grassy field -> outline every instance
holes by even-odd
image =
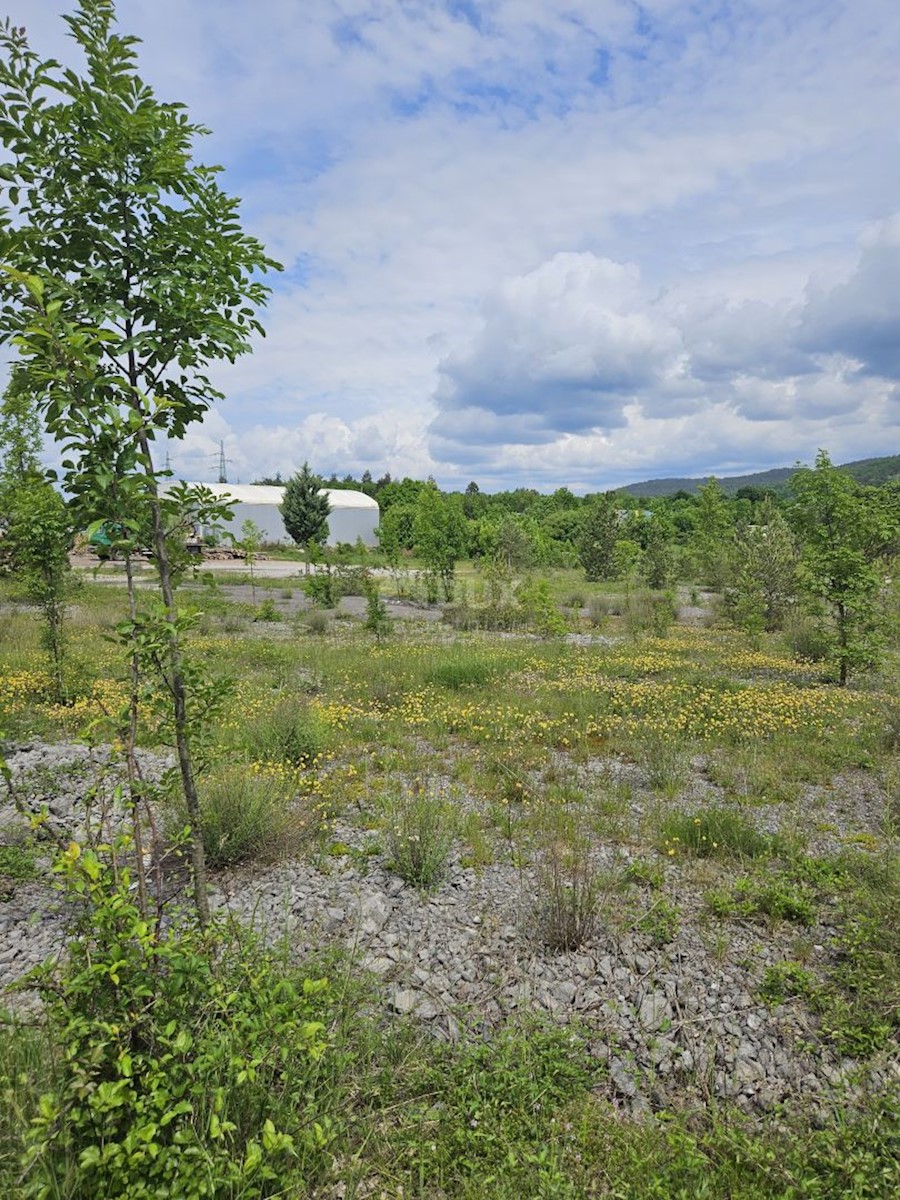
[[[805,1096],[802,1082],[760,1106],[687,1071],[656,1089],[637,1055],[637,1102],[613,1077],[599,1027],[571,1012],[491,1010],[490,1030],[459,1007],[451,1040],[412,1017],[386,1016],[383,984],[335,946],[299,964],[288,954],[279,969],[291,977],[331,979],[321,1010],[328,1048],[317,1060],[285,1067],[270,1101],[279,1127],[295,1130],[295,1151],[264,1195],[340,1197],[888,1197],[900,1190],[897,1049],[900,1002],[897,833],[900,828],[900,723],[896,647],[882,674],[838,689],[821,664],[800,659],[775,635],[749,641],[729,628],[662,620],[649,602],[560,573],[549,590],[570,635],[538,636],[521,627],[491,633],[455,616],[452,625],[402,621],[377,637],[358,621],[299,615],[288,622],[208,586],[184,593],[198,617],[190,652],[232,691],[206,736],[204,794],[211,864],[219,870],[259,871],[287,856],[328,874],[329,864],[373,858],[426,906],[454,872],[517,872],[537,898],[529,916],[529,955],[549,964],[582,948],[634,945],[659,966],[702,944],[708,969],[734,971],[757,1005],[798,1016],[811,1041],[804,1053],[840,1067],[842,1083]],[[108,739],[126,694],[125,669],[107,635],[123,613],[123,591],[86,582],[71,606],[67,704],[54,703],[33,614],[6,600],[0,610],[0,725],[8,739]],[[0,1181],[15,1196],[20,1138],[60,1050],[36,1027],[11,1024],[2,1035]],[[0,897],[13,896],[32,873],[28,846],[0,846]],[[166,736],[148,695],[144,737],[150,746]],[[465,596],[484,603],[484,583],[472,572]],[[179,823],[174,801],[160,798],[172,828]],[[531,612],[531,629],[547,627],[539,606]]]

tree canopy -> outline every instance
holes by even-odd
[[[286,482],[282,503],[279,507],[287,532],[298,545],[305,546],[311,543],[320,544],[326,539],[328,528],[327,523],[331,508],[328,496],[322,489],[322,479],[312,472],[308,463],[304,462],[303,467]]]

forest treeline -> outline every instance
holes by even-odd
[[[578,496],[565,486],[547,494],[525,487],[491,493],[482,491],[474,480],[463,491],[441,490],[433,480],[395,479],[388,473],[376,479],[369,473],[322,478],[324,487],[357,489],[377,499],[381,512],[381,547],[389,556],[396,551],[416,553],[425,527],[437,522],[456,559],[502,559],[511,568],[584,566],[590,579],[611,579],[643,576],[653,586],[662,587],[679,577],[722,588],[734,573],[736,547],[748,530],[771,525],[776,516],[790,525],[796,497],[792,481],[798,477],[798,468],[785,470],[778,487],[747,483],[735,488],[735,480],[710,477],[705,481],[671,481],[696,484],[694,492],[679,487],[664,494],[636,494],[633,487]],[[829,467],[830,471],[847,477],[848,490],[865,506],[867,493],[891,511],[900,503],[900,455]],[[258,482],[279,484],[285,481],[278,475]],[[757,477],[765,480],[779,472],[765,472]]]

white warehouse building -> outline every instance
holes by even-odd
[[[202,484],[218,498],[230,501],[234,519],[227,525],[228,532],[240,539],[242,523],[251,519],[261,531],[263,542],[292,544],[292,540],[286,530],[279,509],[283,499],[284,488],[280,486],[228,484]],[[374,499],[359,491],[339,489],[323,489],[331,505],[326,542],[329,546],[345,543],[355,544],[360,537],[366,546],[377,546],[376,530],[380,519],[379,506]]]

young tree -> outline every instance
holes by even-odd
[[[692,539],[692,547],[703,582],[717,589],[722,588],[727,581],[730,571],[730,554],[733,525],[726,496],[716,478],[712,476],[697,493],[694,515],[694,531]]]
[[[62,703],[67,697],[63,671],[65,646],[64,626],[65,606],[72,580],[69,558],[73,537],[71,517],[62,498],[49,481],[35,472],[10,493],[5,536],[0,541],[0,561],[23,589],[27,598],[40,609],[44,618],[43,645],[49,656],[57,700]]]
[[[415,549],[424,561],[426,567],[425,578],[427,595],[430,602],[437,601],[437,583],[441,584],[445,599],[449,602],[453,596],[456,563],[466,552],[466,522],[459,497],[443,497],[436,485],[432,482],[420,492],[416,505],[414,524]]]
[[[160,102],[136,73],[135,39],[116,33],[112,0],[82,0],[66,21],[86,65],[80,72],[40,58],[29,48],[24,31],[6,22],[0,26],[0,135],[7,152],[0,169],[4,208],[0,220],[0,260],[7,265],[0,308],[0,339],[18,341],[24,371],[51,435],[63,444],[65,486],[83,523],[108,518],[113,501],[128,515],[141,508],[149,513],[163,609],[141,619],[140,637],[153,642],[169,694],[181,781],[190,823],[197,912],[201,923],[208,917],[200,808],[189,736],[194,718],[182,654],[185,620],[178,615],[166,535],[166,500],[159,495],[152,450],[156,437],[181,438],[218,395],[205,373],[210,363],[243,355],[261,326],[254,313],[269,294],[258,275],[274,265],[257,240],[242,233],[237,204],[217,186],[217,169],[193,161],[194,141],[206,130],[190,122],[181,105]]]
[[[751,633],[781,629],[790,603],[796,594],[799,550],[791,529],[772,498],[767,496],[759,506],[755,521],[738,533],[734,549],[734,581],[728,595],[738,623]]]
[[[791,477],[793,500],[789,514],[801,544],[800,581],[808,595],[824,603],[831,619],[835,645],[834,655],[841,685],[845,685],[852,669],[876,664],[881,650],[879,594],[885,582],[885,559],[896,551],[900,519],[897,501],[887,489],[863,488],[851,476],[833,466],[827,452],[819,450],[814,469],[802,468]]]
[[[244,553],[244,560],[250,576],[252,601],[255,606],[255,580],[254,569],[263,539],[262,529],[251,519],[246,519],[241,526],[241,539],[235,542],[236,547]]]
[[[41,421],[34,394],[28,385],[27,373],[14,366],[0,406],[0,521],[17,487],[41,473],[40,454],[42,443]]]
[[[535,555],[533,541],[522,521],[510,516],[505,516],[501,521],[497,530],[497,552],[502,558],[509,570],[523,570],[533,565]]]
[[[646,582],[651,588],[659,590],[668,587],[673,581],[675,574],[674,540],[676,532],[662,514],[653,513],[645,523],[644,538],[644,554],[642,566]]]
[[[310,544],[321,546],[327,536],[328,528],[328,517],[331,511],[331,505],[328,496],[322,489],[322,479],[311,471],[306,461],[302,468],[291,477],[286,484],[282,503],[279,509],[287,531],[296,544],[308,548]]]
[[[612,578],[615,571],[614,553],[618,534],[618,514],[615,493],[609,492],[595,498],[588,508],[583,521],[579,544],[579,555],[587,581],[597,581]]]

